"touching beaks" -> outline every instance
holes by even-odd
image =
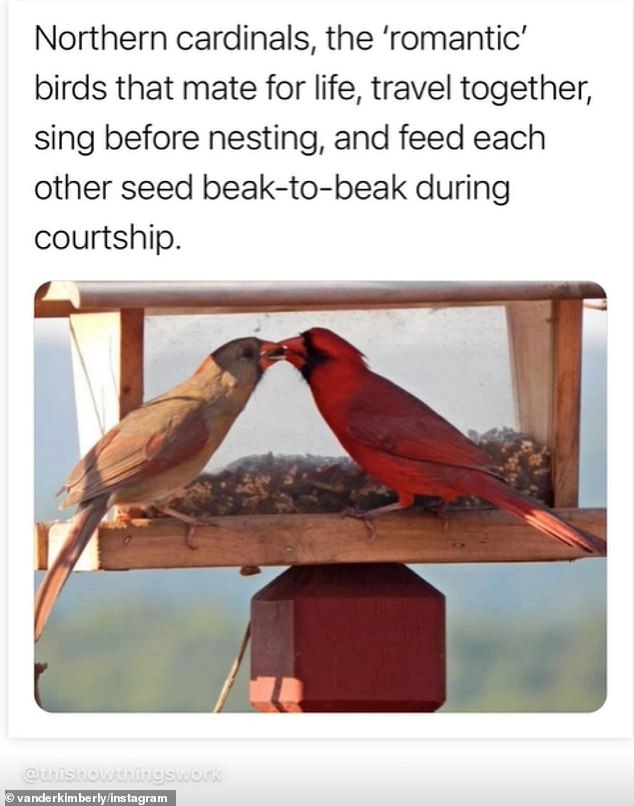
[[[290,363],[297,368],[303,367],[306,363],[307,353],[306,343],[303,335],[282,340],[279,342],[284,351],[284,358]]]
[[[286,356],[285,350],[283,345],[284,344],[266,341],[262,341],[260,347],[260,365],[264,370],[276,362],[284,359]]]
[[[306,347],[304,339],[301,335],[275,343],[271,342],[262,342],[260,353],[260,363],[263,368],[267,368],[278,361],[285,360],[297,367],[303,366],[306,359]]]

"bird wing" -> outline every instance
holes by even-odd
[[[64,486],[69,495],[62,506],[69,506],[82,501],[86,501],[122,486],[129,486],[172,468],[190,459],[204,448],[209,438],[209,429],[198,404],[172,414],[174,398],[153,401],[134,411],[102,437],[75,467]]]
[[[425,403],[386,379],[372,373],[372,383],[347,411],[347,431],[351,437],[368,446],[392,455],[413,460],[432,462],[470,468],[486,469],[491,462],[490,458],[461,432]]]

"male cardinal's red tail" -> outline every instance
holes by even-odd
[[[39,639],[44,629],[53,606],[58,596],[85,547],[97,526],[109,508],[109,494],[94,499],[80,508],[73,518],[70,532],[60,551],[52,565],[49,569],[37,592],[35,600],[35,641]]]
[[[572,547],[579,547],[590,554],[606,555],[606,546],[604,541],[593,535],[570,524],[543,506],[538,502],[519,493],[494,477],[483,474],[472,491],[477,495],[523,519],[532,526],[546,534],[559,540]]]

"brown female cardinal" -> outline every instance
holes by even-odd
[[[268,353],[280,352],[278,345],[249,336],[229,342],[206,357],[190,378],[127,414],[119,423],[107,432],[79,462],[62,489],[68,493],[61,508],[79,504],[69,535],[38,589],[35,600],[35,641],[39,639],[55,601],[92,534],[112,505],[137,506],[156,505],[158,509],[189,524],[191,532],[197,521],[160,503],[193,480],[203,469],[248,401],[266,367],[272,363]]]
[[[592,554],[606,555],[605,541],[571,525],[539,503],[514,490],[491,471],[489,458],[468,438],[423,402],[387,379],[369,370],[362,354],[357,348],[330,330],[323,328],[312,328],[299,336],[282,341],[284,357],[300,371],[309,385],[318,409],[344,448],[356,462],[374,478],[398,492],[398,502],[366,513],[370,514],[411,507],[416,493],[437,497],[447,502],[461,496],[478,496],[510,512],[551,537]]]

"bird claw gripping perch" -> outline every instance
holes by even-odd
[[[376,537],[376,529],[373,522],[371,511],[367,512],[352,507],[348,507],[343,510],[342,515],[344,518],[349,517],[362,521],[367,533],[369,541],[373,541]]]

